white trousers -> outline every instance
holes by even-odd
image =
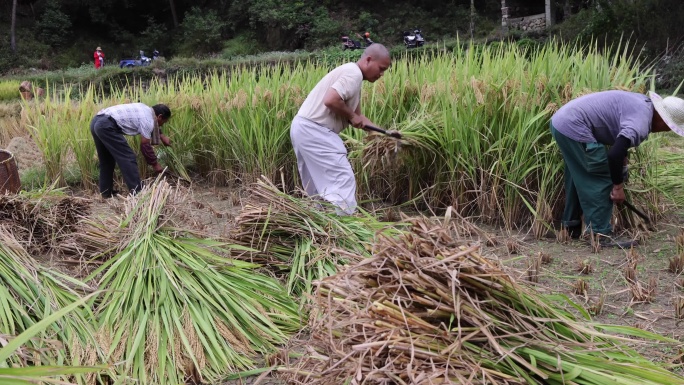
[[[338,215],[350,215],[356,210],[357,204],[355,196],[356,192],[356,181],[351,165],[347,158],[347,151],[340,136],[331,130],[307,119],[296,116],[291,125],[290,137],[296,155],[299,174],[306,193],[311,197],[318,196],[336,206]]]

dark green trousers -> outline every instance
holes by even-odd
[[[581,216],[584,215],[584,222],[586,226],[586,231],[608,235],[613,231],[610,221],[612,216],[613,204],[610,195],[613,186],[609,169],[606,146],[599,143],[580,143],[568,138],[559,132],[551,124],[551,133],[558,145],[564,160],[565,172],[564,176],[566,195],[565,207],[562,219],[562,224],[567,227],[581,225]]]

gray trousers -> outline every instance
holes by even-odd
[[[118,164],[125,182],[129,191],[134,193],[139,191],[141,187],[141,181],[137,162],[136,155],[127,142],[121,129],[112,118],[104,115],[97,115],[92,120],[90,126],[91,133],[94,140],[99,161],[99,190],[103,197],[111,197],[114,192],[113,187],[113,178],[115,167]]]
[[[329,129],[302,117],[295,117],[291,125],[290,135],[297,160],[299,174],[306,193],[311,197],[319,196],[337,207],[336,212],[341,215],[350,215],[356,210],[357,202],[355,197],[356,191],[356,181],[351,165],[347,158],[347,152],[342,140],[338,134]]]

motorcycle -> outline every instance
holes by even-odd
[[[403,36],[404,43],[407,48],[411,48],[422,47],[425,43],[424,38],[420,29],[416,29],[413,31],[404,31]]]
[[[365,32],[364,35],[361,35],[357,33],[357,36],[361,39],[362,39],[365,45],[366,48],[374,43],[370,38],[370,34],[369,32]]]
[[[361,43],[352,39],[351,39],[347,36],[342,36],[341,39],[342,40],[343,50],[350,49],[352,50],[357,49],[361,49]]]
[[[120,68],[130,68],[140,66],[149,66],[153,60],[157,60],[159,57],[159,51],[155,50],[153,52],[152,58],[145,56],[144,51],[140,50],[139,52],[140,56],[140,59],[125,59],[121,60],[119,64]]]

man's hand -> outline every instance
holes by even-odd
[[[363,115],[359,114],[355,114],[353,119],[350,122],[351,125],[356,128],[365,129],[365,126],[370,125],[376,125],[368,119],[368,118]]]
[[[171,142],[170,138],[166,136],[163,134],[161,134],[160,137],[161,142],[166,146],[171,146]]]
[[[354,114],[351,120],[350,121],[350,125],[351,125],[356,128],[363,128],[366,124],[370,124],[370,122],[365,116],[358,114]]]
[[[163,172],[163,168],[158,162],[153,165],[153,169],[156,174],[159,174]]]
[[[613,188],[610,195],[611,200],[616,204],[621,204],[625,201],[626,197],[625,196],[623,183],[618,185],[613,185]]]

